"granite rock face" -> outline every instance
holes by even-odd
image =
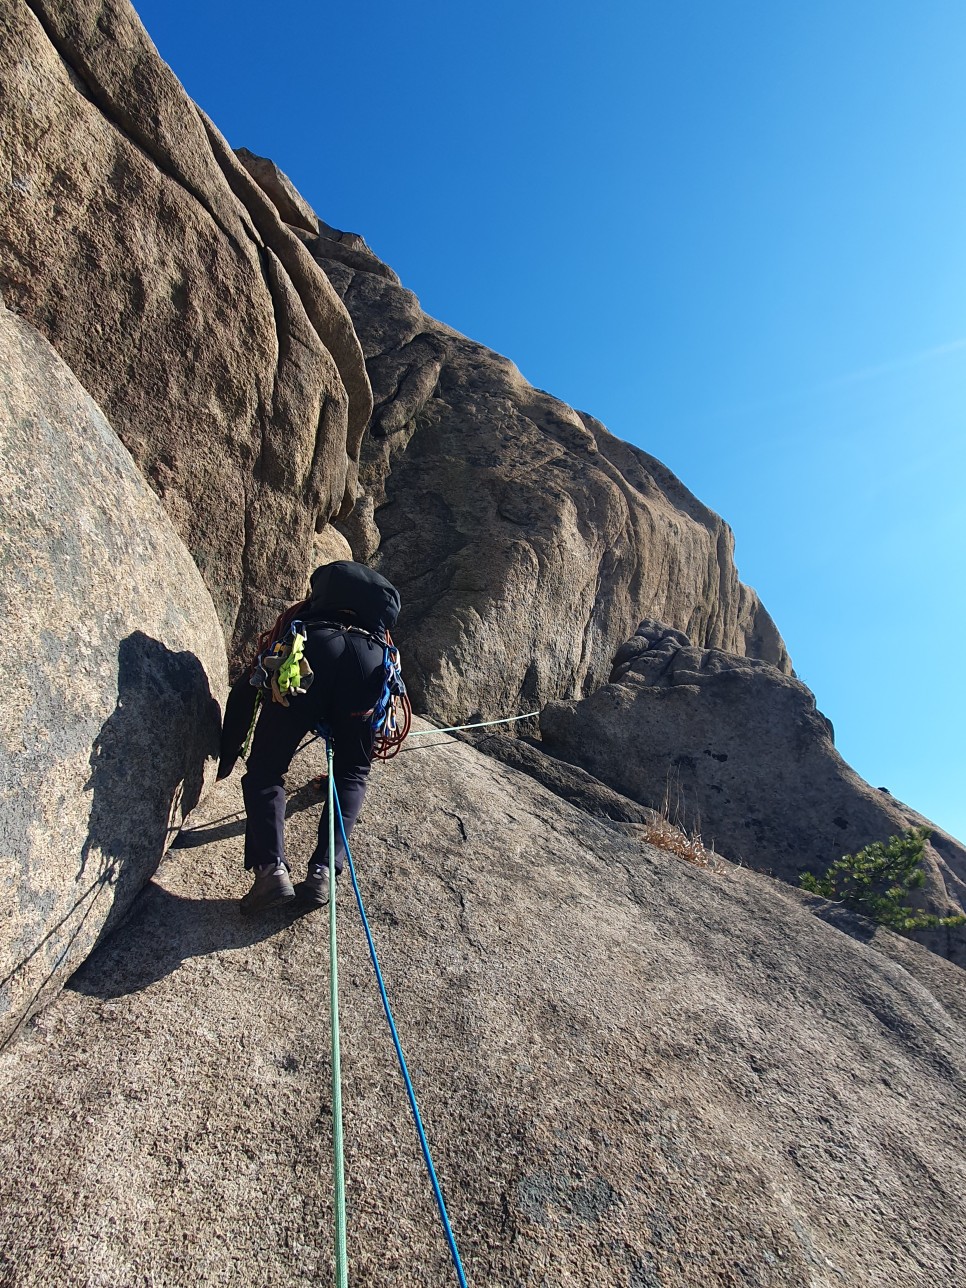
[[[104,412],[159,497],[203,575],[234,653],[305,588],[314,531],[352,505],[361,439],[371,410],[371,394],[354,328],[338,296],[280,209],[241,163],[163,63],[127,0],[11,0],[0,8],[0,289],[7,304],[48,338]]]
[[[343,297],[362,343],[375,400],[371,431],[363,447],[359,495],[354,511],[340,523],[357,557],[371,563],[401,588],[404,606],[398,632],[418,708],[446,720],[535,709],[550,699],[582,696],[605,682],[614,650],[645,615],[660,615],[704,644],[767,660],[787,672],[791,667],[778,631],[752,591],[740,583],[734,565],[732,532],[655,459],[613,437],[599,423],[529,385],[510,362],[424,315],[415,297],[369,262],[347,257],[329,237],[307,243]]]
[[[834,747],[831,727],[805,686],[765,662],[692,646],[687,636],[657,621],[646,621],[617,652],[609,683],[583,701],[550,703],[540,715],[543,748],[582,767],[620,793],[667,814],[733,860],[747,862],[795,883],[804,870],[822,874],[835,859],[926,821],[884,791],[873,789],[848,766]],[[929,848],[929,881],[922,894],[923,906],[940,915],[958,914],[966,907],[966,848],[937,829]],[[946,939],[946,932],[930,932],[929,940]]]
[[[376,767],[354,846],[362,892],[469,1284],[791,1288],[960,1286],[966,1251],[961,1202],[966,1182],[966,976],[954,966],[881,930],[864,943],[824,922],[825,905],[746,869],[711,875],[640,843],[631,824],[603,824],[476,750],[442,736],[411,743],[396,760]],[[214,789],[124,925],[0,1061],[0,1263],[14,1288],[55,1284],[282,1285],[332,1283],[331,1126],[326,911],[243,917],[238,775]],[[379,1288],[455,1283],[349,888],[338,886],[349,1281]],[[316,743],[293,766],[288,841],[296,876],[314,845],[321,799],[308,782],[324,763]]]
[[[218,744],[221,696],[227,681],[224,642],[211,599],[184,545],[105,418],[45,340],[5,309],[0,309],[0,590],[0,641],[6,673],[0,715],[0,897],[4,910],[0,946],[0,1041],[32,1010],[50,998],[124,912],[158,865],[172,836],[199,799]]]
[[[598,423],[529,386],[511,363],[428,318],[361,238],[322,223],[275,164],[243,149],[234,154],[159,57],[125,0],[12,0],[0,16],[1,289],[7,304],[46,335],[105,413],[171,516],[210,588],[234,661],[281,606],[302,594],[315,532],[339,519],[355,553],[400,584],[407,607],[401,630],[417,703],[443,717],[497,713],[589,692],[603,681],[612,651],[646,613],[671,621],[704,644],[762,657],[788,670],[785,650],[771,619],[734,571],[731,532],[654,459],[612,438]],[[369,376],[377,387],[377,406],[358,484],[363,435],[373,405]]]
[[[319,221],[315,213],[283,172],[270,159],[261,157],[244,148],[235,149],[235,155],[249,173],[270,198],[275,206],[281,219],[290,226],[315,236],[319,235]]]

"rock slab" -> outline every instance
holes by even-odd
[[[313,235],[319,235],[319,221],[314,212],[289,179],[270,159],[261,157],[244,148],[235,149],[236,157],[270,198],[284,222],[291,226]]]
[[[966,1261],[961,1199],[966,1185],[966,977],[955,967],[882,931],[863,944],[812,915],[813,902],[757,874],[732,868],[717,877],[638,843],[628,825],[597,822],[518,773],[445,736],[415,740],[390,764],[376,767],[354,846],[360,884],[469,1284],[689,1288],[961,1287]],[[326,912],[277,911],[255,920],[239,917],[243,818],[237,775],[215,788],[121,930],[95,953],[71,986],[0,1059],[0,1265],[11,1288],[142,1283],[278,1288],[332,1281],[331,1133]],[[342,1049],[350,1282],[376,1288],[455,1283],[348,885],[338,886]],[[310,782],[324,759],[314,744],[292,766],[288,843],[296,877],[312,849],[322,801]]]
[[[156,868],[183,819],[200,798],[210,757],[217,755],[221,699],[227,679],[223,636],[209,595],[180,537],[101,412],[46,341],[6,309],[0,310],[0,588],[0,643],[5,669],[4,701],[0,713],[0,898],[4,912],[0,945],[0,1040],[8,1036],[31,1010],[47,1000],[119,919]]]

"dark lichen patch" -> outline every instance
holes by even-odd
[[[580,1224],[596,1224],[620,1201],[620,1196],[604,1178],[599,1176],[585,1178],[557,1175],[541,1170],[532,1172],[518,1183],[517,1199],[520,1210],[527,1220],[539,1225],[558,1224],[568,1229]]]

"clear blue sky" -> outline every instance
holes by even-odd
[[[799,6],[766,0],[600,0],[596,6],[564,0],[270,5],[243,0],[134,0],[160,52],[233,144],[274,158],[328,223],[362,233],[433,315],[513,359],[526,377],[660,458],[735,528],[739,569],[778,621],[798,670],[835,726],[839,749],[858,771],[961,837],[966,837],[966,707],[962,645],[966,629],[966,10],[959,0],[812,0]]]

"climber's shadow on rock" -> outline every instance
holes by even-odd
[[[233,814],[207,823],[184,827],[173,840],[169,848],[173,850],[198,848],[209,844],[243,836],[245,832],[246,820],[243,812],[239,811]],[[325,793],[325,780],[312,779],[288,794],[285,813],[286,818],[305,809],[320,805]]]
[[[250,946],[276,934],[294,920],[306,914],[327,917],[326,911],[297,901],[251,918],[240,914],[237,899],[181,897],[152,882],[139,895],[129,918],[106,942],[101,944],[75,973],[66,987],[83,994],[107,1000],[136,992],[177,970],[186,960]]]
[[[99,944],[66,986],[105,999],[138,990],[174,971],[187,959],[251,945],[278,932],[282,926],[309,909],[298,904],[249,920],[240,915],[237,899],[180,897],[149,881],[167,849],[194,848],[244,835],[246,817],[240,812],[172,834],[201,798],[206,761],[218,754],[221,714],[199,660],[192,653],[175,653],[139,631],[122,640],[118,655],[118,703],[92,745],[89,786],[93,792],[88,835],[82,850],[78,880],[113,888],[115,913],[109,916]],[[313,779],[290,794],[286,815],[319,805],[325,791]]]
[[[77,882],[97,881],[117,887],[114,903],[125,908],[136,890],[153,874],[162,858],[173,830],[201,799],[206,762],[217,755],[220,732],[220,708],[211,693],[205,669],[193,652],[174,652],[139,630],[125,637],[119,644],[116,706],[95,739],[90,756],[90,776],[86,786],[92,791],[87,837],[83,845]]]
[[[249,918],[242,916],[236,898],[195,898],[176,895],[152,881],[140,892],[125,923],[103,942],[72,977],[66,987],[81,993],[107,999],[138,991],[178,969],[185,960],[250,946],[272,936],[305,913],[319,914],[319,909],[298,902]],[[194,848],[243,835],[246,818],[241,811],[196,827],[183,829],[170,848]],[[287,803],[286,816],[320,804],[326,788],[313,779],[292,792]]]
[[[63,962],[82,947],[85,952],[94,936],[102,941],[115,928],[162,859],[171,832],[200,799],[207,761],[217,754],[221,722],[219,704],[213,699],[206,670],[193,651],[175,652],[142,631],[134,631],[118,644],[116,702],[94,739],[89,756],[90,773],[85,784],[91,795],[87,830],[72,888],[63,889],[61,873],[51,873],[49,890],[38,875],[36,900],[49,916],[46,931],[38,941],[29,945],[0,983],[0,991],[26,970],[33,972],[22,1013],[29,1014],[51,984]],[[102,674],[90,681],[97,699],[107,690]],[[72,750],[70,728],[64,734],[66,750]],[[73,680],[79,686],[85,679],[80,673]]]

